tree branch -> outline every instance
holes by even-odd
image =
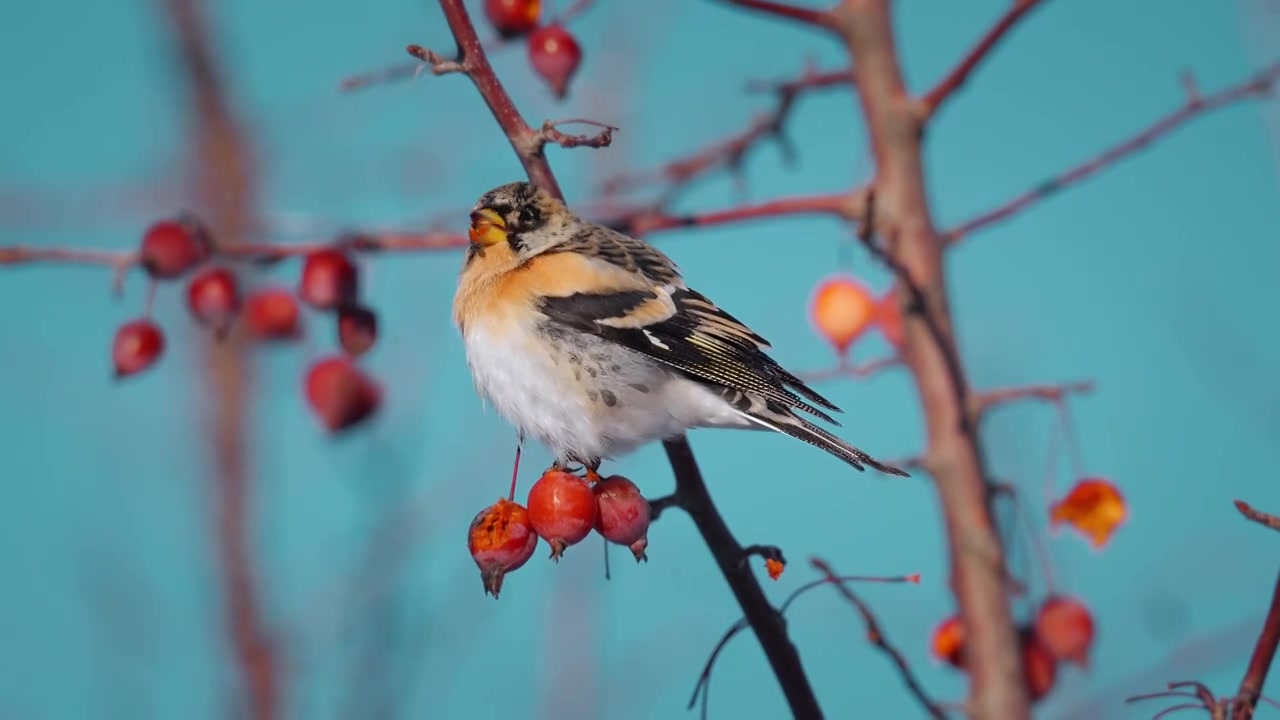
[[[816,27],[831,29],[833,20],[831,12],[797,7],[789,4],[767,0],[722,0],[723,4],[733,5],[762,13]]]
[[[787,198],[717,211],[684,215],[671,215],[654,208],[636,208],[629,211],[602,218],[600,222],[610,227],[640,235],[669,230],[730,224],[754,220],[807,215],[825,215],[848,221],[857,219],[862,215],[865,205],[865,193],[859,192]]]
[[[931,118],[946,100],[950,98],[966,81],[979,64],[988,57],[994,48],[1028,12],[1040,4],[1042,0],[1015,0],[1005,12],[951,72],[920,99],[925,121]]]
[[[868,641],[888,656],[897,668],[909,690],[930,717],[941,720],[947,717],[945,711],[930,698],[918,680],[904,656],[886,637],[870,607],[847,587],[845,583],[839,582],[838,576],[824,560],[817,558],[812,558],[811,563],[859,613],[865,625]]]
[[[245,420],[248,411],[249,369],[242,337],[237,333],[224,342],[210,342],[205,356],[208,369],[210,452],[216,471],[211,476],[216,515],[216,541],[234,657],[247,697],[247,715],[255,720],[270,720],[278,715],[281,694],[276,652],[264,622],[252,560],[250,508],[252,486]],[[192,125],[190,164],[196,170],[197,194],[223,251],[234,247],[253,225],[254,190],[248,145],[226,95],[200,3],[193,0],[167,0],[163,5],[176,40],[189,92],[188,114]],[[230,714],[241,715],[246,711],[238,708]]]
[[[616,174],[604,182],[602,192],[606,196],[626,193],[649,185],[660,184],[665,186],[659,206],[665,206],[694,180],[721,169],[726,169],[736,175],[741,172],[750,152],[769,140],[777,142],[787,160],[792,160],[795,154],[792,144],[785,135],[786,125],[800,96],[812,90],[849,86],[854,75],[850,69],[822,72],[808,66],[799,78],[769,83],[760,82],[749,85],[749,89],[773,92],[777,96],[774,109],[756,117],[746,129],[735,135],[692,154],[669,161],[657,168]]]
[[[895,355],[874,359],[859,363],[852,362],[846,357],[841,357],[836,366],[826,369],[795,373],[799,378],[807,383],[821,383],[843,378],[865,379],[879,373],[902,365],[902,359]]]
[[[797,718],[823,718],[822,712],[804,669],[797,649],[789,637],[783,616],[767,599],[754,573],[744,560],[747,556],[744,549],[732,535],[711,498],[686,437],[664,441],[664,448],[676,477],[676,504],[688,513],[714,556],[721,572],[742,609],[747,622],[755,633],[785,695],[793,716]]]
[[[1248,519],[1275,530],[1280,530],[1280,517],[1272,514],[1259,511],[1243,501],[1235,499],[1234,503],[1239,512]]]
[[[992,408],[1024,401],[1035,400],[1052,403],[1060,403],[1066,396],[1076,394],[1087,394],[1093,391],[1095,384],[1091,381],[1080,381],[1051,385],[1035,385],[1004,388],[978,392],[972,395],[970,402],[972,414],[977,417],[982,415]]]
[[[1157,120],[1131,137],[1105,150],[1096,156],[1056,175],[1034,187],[966,221],[943,233],[945,243],[953,244],[978,231],[1002,221],[1055,194],[1084,180],[1140,151],[1202,114],[1246,100],[1270,97],[1280,79],[1280,63],[1275,63],[1245,80],[1207,96],[1201,96],[1193,87],[1189,88],[1187,97],[1181,107]]]
[[[919,292],[917,299],[902,281],[894,291],[903,315],[903,360],[916,382],[925,416],[928,440],[924,457],[939,493],[946,524],[952,570],[952,582],[961,615],[971,641],[967,649],[972,687],[968,705],[973,717],[985,720],[1025,720],[1030,716],[1020,660],[1019,644],[1008,599],[1008,579],[1003,553],[988,504],[989,494],[980,450],[969,423],[964,377],[954,342],[943,265],[942,244],[934,228],[928,204],[921,154],[922,118],[905,87],[897,55],[888,0],[844,0],[833,12],[837,29],[849,51],[856,76],[855,85],[866,120],[876,166],[874,226],[886,243],[884,253]]]
[[[1278,575],[1268,612],[1237,694],[1232,702],[1232,720],[1248,720],[1252,717],[1278,646],[1280,642],[1280,575]]]

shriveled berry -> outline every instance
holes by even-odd
[[[598,482],[590,488],[596,499],[597,509],[594,529],[609,542],[629,546],[637,561],[646,560],[647,534],[651,518],[651,507],[633,482],[621,475],[614,475]]]
[[[537,534],[549,543],[552,549],[551,558],[557,561],[566,548],[583,540],[593,528],[597,515],[596,497],[586,482],[575,474],[549,468],[530,489],[527,501],[527,507],[531,524]]]
[[[1082,667],[1088,667],[1089,652],[1094,638],[1094,621],[1087,607],[1078,600],[1062,596],[1051,596],[1040,605],[1035,621],[1035,631],[1047,649],[1055,658],[1074,663]]]
[[[817,331],[842,355],[846,354],[851,346],[871,325],[875,316],[875,302],[869,289],[856,279],[845,275],[837,275],[821,282],[814,293],[811,303],[811,318]]]
[[[160,358],[165,347],[165,339],[161,328],[150,319],[142,318],[125,323],[118,328],[114,337],[112,349],[112,358],[116,377],[120,378],[138,373],[150,367]]]
[[[342,251],[334,249],[322,249],[307,255],[303,265],[298,295],[303,301],[319,310],[329,310],[355,302],[358,294],[358,273],[356,267]]]
[[[188,308],[196,321],[211,328],[220,333],[225,331],[231,324],[240,306],[238,283],[234,274],[228,269],[221,267],[213,267],[199,273],[189,283],[187,289],[187,302]]]
[[[368,351],[376,342],[378,330],[377,316],[372,310],[359,306],[351,305],[340,308],[338,312],[337,325],[339,342],[343,350],[351,357],[357,357]]]
[[[935,628],[932,638],[932,648],[934,656],[957,668],[964,668],[964,649],[965,637],[963,625],[959,614],[948,617]]]
[[[378,384],[365,374],[345,357],[335,356],[316,361],[309,369],[305,378],[305,395],[312,410],[325,428],[331,432],[341,431],[363,422],[376,411],[381,401],[381,390]]]
[[[557,99],[565,97],[570,82],[579,68],[582,58],[582,50],[577,40],[561,24],[550,24],[537,29],[531,34],[528,41],[528,51],[531,64],[536,73],[546,81]]]
[[[1020,628],[1024,677],[1029,699],[1034,703],[1042,699],[1052,691],[1056,681],[1057,663],[1053,655],[1036,633],[1029,628]]]
[[[300,334],[300,310],[296,299],[289,291],[279,288],[267,288],[251,293],[245,300],[245,320],[250,333],[258,339],[265,340],[292,339]]]
[[[497,599],[506,574],[523,566],[532,556],[537,546],[538,536],[533,530],[527,510],[517,503],[500,498],[495,504],[486,508],[476,515],[470,526],[468,536],[468,548],[479,569],[486,594],[490,594]]]
[[[875,320],[876,325],[886,340],[896,348],[901,348],[904,340],[902,326],[903,322],[901,310],[893,292],[890,291],[876,301]]]
[[[161,220],[148,227],[143,236],[140,251],[140,264],[153,278],[168,279],[180,276],[201,263],[209,256],[208,236],[203,227],[192,217],[186,216],[180,218]]]
[[[487,19],[501,37],[509,39],[521,36],[531,31],[537,26],[541,9],[541,0],[486,0],[484,8]]]

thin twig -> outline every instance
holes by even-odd
[[[1036,400],[1055,404],[1062,402],[1065,397],[1069,395],[1092,393],[1094,386],[1093,381],[1079,381],[1057,384],[1019,386],[976,392],[971,396],[970,405],[975,416],[980,416],[993,408],[1012,404],[1023,401]]]
[[[1234,503],[1238,511],[1245,517],[1250,520],[1275,530],[1280,530],[1280,516],[1275,515],[1257,510],[1243,501],[1235,499]]]
[[[821,383],[843,378],[865,379],[886,370],[902,366],[902,361],[899,356],[893,355],[858,363],[852,362],[842,357],[836,366],[820,370],[799,372],[795,374],[807,383]]]
[[[1257,640],[1244,676],[1237,692],[1231,703],[1233,720],[1248,720],[1252,717],[1280,641],[1280,576],[1278,574],[1267,615]]]
[[[811,563],[859,613],[866,627],[867,637],[869,641],[890,658],[897,668],[910,692],[932,718],[943,719],[947,717],[946,712],[928,696],[903,655],[886,637],[870,607],[849,589],[846,584],[838,582],[838,577],[828,564],[822,559],[812,558]]]
[[[948,244],[956,243],[977,231],[1002,221],[1055,194],[1088,178],[1149,146],[1193,119],[1208,112],[1250,99],[1270,97],[1280,79],[1280,62],[1266,68],[1247,79],[1209,95],[1189,94],[1182,106],[1126,139],[1084,162],[1057,174],[1028,191],[1020,194],[944,232],[943,239]]]
[[[1004,13],[957,65],[933,88],[920,99],[925,120],[935,114],[940,106],[956,92],[967,80],[976,67],[989,56],[994,48],[1029,11],[1041,4],[1041,0],[1015,0]]]
[[[777,2],[770,0],[721,0],[725,4],[733,5],[765,14],[811,26],[830,29],[833,21],[831,12],[798,7],[787,3]]]
[[[718,211],[681,215],[670,215],[658,208],[634,208],[629,211],[605,216],[600,219],[601,224],[626,232],[641,235],[667,230],[724,225],[756,220],[786,217],[823,215],[849,222],[861,218],[865,205],[865,195],[861,192],[788,198],[741,206]]]

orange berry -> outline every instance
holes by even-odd
[[[1114,483],[1100,477],[1089,477],[1080,480],[1063,499],[1052,503],[1050,509],[1051,527],[1064,523],[1069,524],[1091,541],[1095,549],[1103,547],[1118,528],[1127,518],[1128,513],[1126,501]]]
[[[1082,667],[1088,667],[1088,656],[1095,632],[1094,621],[1087,607],[1081,601],[1061,596],[1053,596],[1044,600],[1040,607],[1035,620],[1035,631],[1047,649],[1055,658],[1074,663]]]
[[[963,656],[964,646],[964,630],[960,616],[956,614],[945,619],[935,628],[932,638],[932,648],[934,656],[957,668],[963,668],[964,662]]]
[[[765,563],[765,567],[768,575],[772,580],[777,581],[782,574],[785,568],[785,563],[778,559],[774,558],[766,558]]]
[[[558,561],[566,548],[583,540],[594,527],[597,516],[597,500],[591,488],[581,477],[561,470],[549,469],[530,489],[527,502],[530,523],[536,533],[550,544],[552,549],[551,558]]]
[[[833,345],[839,354],[845,355],[849,348],[866,330],[874,319],[875,305],[870,291],[856,279],[842,274],[825,279],[817,287],[811,300],[811,318],[817,332]]]
[[[540,0],[486,0],[484,7],[485,14],[490,23],[502,38],[510,39],[523,35],[531,31],[536,27],[540,16],[541,4]]]
[[[476,515],[470,526],[468,534],[468,549],[480,570],[485,592],[497,599],[506,574],[523,566],[532,556],[536,548],[538,537],[532,529],[527,510],[517,503],[500,498],[495,504],[486,508]]]

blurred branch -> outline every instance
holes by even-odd
[[[1252,717],[1280,641],[1280,576],[1278,574],[1267,615],[1257,640],[1243,679],[1236,695],[1232,701],[1232,720],[1248,720]]]
[[[1041,0],[1015,0],[1004,13],[953,70],[920,99],[925,120],[933,116],[944,102],[950,98],[968,79],[970,75],[990,54],[994,48],[1029,11],[1041,4]]]
[[[793,21],[812,26],[830,29],[833,21],[831,12],[798,7],[790,4],[768,0],[720,0],[724,4],[733,5],[779,18]]]
[[[945,519],[954,591],[962,620],[971,639],[966,648],[971,685],[967,709],[978,720],[1027,720],[1031,714],[1008,593],[1008,571],[989,503],[988,475],[968,413],[967,383],[955,342],[944,270],[943,247],[931,217],[922,160],[923,117],[908,99],[896,48],[889,0],[844,0],[832,11],[835,27],[849,52],[876,169],[873,187],[876,211],[869,213],[863,230],[874,230],[886,243],[877,253],[900,279],[893,293],[903,318],[901,355],[916,384],[926,421],[927,441],[923,457],[938,491]],[[877,250],[867,236],[868,248]]]
[[[788,163],[795,160],[795,148],[785,134],[787,123],[799,97],[810,91],[834,87],[848,87],[852,82],[852,72],[848,69],[821,72],[809,65],[799,77],[783,81],[751,83],[749,89],[772,92],[777,97],[773,109],[756,117],[746,129],[735,135],[689,155],[672,160],[656,168],[617,174],[603,182],[601,193],[606,196],[625,193],[651,185],[664,185],[664,190],[658,207],[664,206],[693,181],[712,172],[725,169],[741,180],[745,162],[753,150],[768,141],[776,141]]]
[[[861,192],[828,195],[806,196],[782,199],[710,212],[684,215],[671,215],[654,208],[639,208],[604,216],[599,222],[615,229],[640,235],[667,230],[723,225],[762,219],[797,216],[825,215],[844,220],[852,220],[860,217],[865,206],[865,194]]]
[[[874,359],[858,363],[852,362],[846,357],[841,357],[836,366],[830,368],[796,373],[799,378],[807,383],[821,383],[843,378],[865,379],[886,370],[902,365],[901,357],[894,355]]]
[[[900,651],[888,641],[870,607],[849,589],[846,583],[839,582],[839,578],[828,564],[823,559],[813,558],[810,562],[858,612],[866,626],[867,640],[888,656],[897,668],[912,695],[916,698],[929,716],[936,719],[945,719],[947,715],[942,708],[931,700]]]
[[[213,413],[209,420],[211,457],[216,471],[212,475],[216,514],[216,538],[234,656],[242,684],[247,692],[247,714],[255,720],[269,720],[278,716],[281,693],[276,654],[261,612],[261,600],[253,568],[249,503],[252,489],[245,427],[248,410],[249,369],[242,338],[237,333],[226,342],[210,342],[206,354],[208,368],[207,391]],[[254,221],[254,186],[249,148],[226,94],[202,5],[196,0],[166,0],[163,5],[178,47],[189,94],[188,116],[192,124],[190,163],[196,173],[197,195],[221,241],[218,247],[225,251],[239,242]]]
[[[975,232],[1002,221],[1053,195],[1086,179],[1147,147],[1196,117],[1211,111],[1247,100],[1270,97],[1280,79],[1280,62],[1266,68],[1243,81],[1206,96],[1202,96],[1191,81],[1187,82],[1187,96],[1181,107],[1157,120],[1134,135],[1088,160],[1056,175],[1025,192],[944,232],[942,238],[948,244],[956,243]]]
[[[1068,395],[1092,393],[1094,386],[1093,381],[1078,381],[1060,384],[1020,386],[976,392],[971,396],[970,404],[974,415],[979,416],[996,407],[1026,401],[1039,401],[1058,404]]]
[[[1243,501],[1235,499],[1234,503],[1238,511],[1245,517],[1250,520],[1276,530],[1280,530],[1280,516],[1275,515],[1257,510]]]

